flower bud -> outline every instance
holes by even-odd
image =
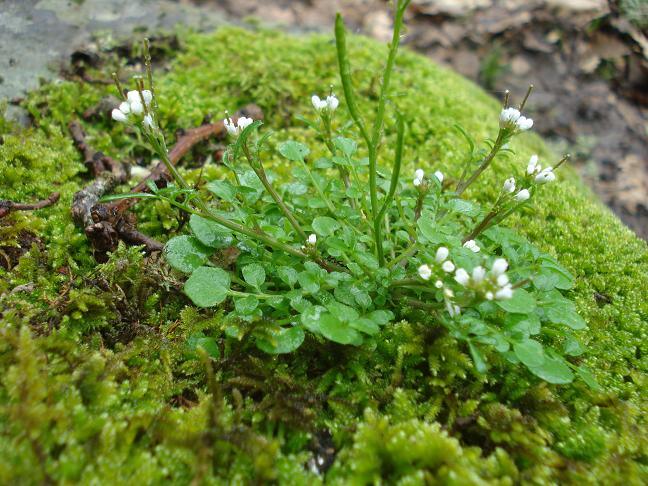
[[[118,122],[122,122],[123,123],[128,121],[126,114],[124,114],[121,110],[117,109],[113,109],[111,113],[112,119]]]
[[[315,244],[316,246],[317,238],[316,234],[310,234],[307,239],[307,243],[314,246]]]
[[[432,271],[429,265],[426,264],[422,265],[418,268],[418,273],[420,277],[424,280],[428,280],[430,279],[432,275]]]
[[[470,277],[466,270],[462,268],[460,268],[456,270],[455,275],[455,279],[460,285],[465,286],[469,283]]]
[[[449,256],[449,252],[448,248],[442,246],[438,248],[436,254],[435,259],[437,263],[441,263],[445,261],[448,257]]]
[[[436,177],[440,184],[441,183],[442,185],[444,178],[444,176],[442,172],[437,170],[437,171],[434,172],[434,176]]]
[[[448,260],[444,262],[443,261],[442,268],[445,272],[450,273],[454,271],[455,267],[455,265],[450,261]]]
[[[503,188],[504,192],[509,193],[513,193],[515,190],[516,185],[515,183],[515,179],[513,178],[508,178],[504,183]]]
[[[515,200],[519,202],[523,202],[529,199],[530,197],[530,193],[527,189],[523,189],[517,193],[514,197]]]
[[[339,103],[338,99],[335,95],[331,95],[326,98],[326,104],[329,110],[333,111],[338,107]]]
[[[508,267],[508,263],[505,259],[501,258],[497,258],[493,263],[492,269],[491,271],[494,276],[498,276],[502,275],[506,271]]]
[[[467,240],[462,246],[470,250],[475,253],[477,253],[480,251],[480,247],[478,246],[474,240]]]

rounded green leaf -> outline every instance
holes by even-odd
[[[373,335],[377,334],[380,330],[379,326],[373,321],[367,318],[358,318],[350,321],[349,323],[353,328],[359,331],[369,335]]]
[[[497,305],[508,312],[520,314],[527,314],[533,312],[536,307],[536,302],[534,298],[530,293],[523,289],[516,289],[513,293],[513,295],[511,299],[497,301]]]
[[[541,366],[545,360],[544,350],[541,344],[534,340],[529,339],[521,342],[514,343],[513,348],[516,357],[529,368]]]
[[[245,281],[256,288],[258,288],[265,282],[266,274],[263,266],[257,263],[247,265],[242,268],[242,274]]]
[[[325,216],[320,216],[313,219],[312,226],[313,230],[320,236],[328,236],[332,234],[336,230],[341,226],[335,219]]]
[[[294,141],[287,141],[279,144],[279,151],[283,156],[292,161],[303,161],[310,152],[309,148],[305,145],[301,143]]]
[[[319,328],[321,333],[329,340],[342,344],[350,344],[359,345],[362,343],[362,339],[359,333],[348,324],[341,321],[331,314],[326,313],[321,315],[319,321]]]
[[[192,300],[194,304],[200,307],[211,307],[223,302],[227,296],[230,284],[230,276],[226,271],[220,268],[206,267],[198,267],[191,275],[184,285],[184,290],[187,296]]]
[[[236,187],[228,181],[222,180],[213,180],[206,185],[207,189],[221,199],[225,201],[230,202],[234,201],[236,197],[237,191]]]
[[[259,338],[256,340],[256,344],[259,349],[270,354],[282,354],[289,353],[295,350],[303,343],[305,335],[303,329],[300,327],[292,327],[287,329],[283,328],[270,332],[269,338]]]
[[[555,384],[566,384],[573,381],[574,375],[562,358],[546,356],[543,362],[540,366],[533,367],[529,366],[530,371],[537,376],[550,383]]]
[[[220,351],[218,345],[216,341],[213,337],[205,337],[202,333],[198,333],[192,335],[188,337],[187,342],[187,346],[190,352],[190,357],[196,357],[196,351],[199,347],[205,350],[208,355],[213,358],[220,358]]]
[[[199,267],[203,265],[211,253],[211,250],[202,244],[197,238],[187,235],[182,235],[170,239],[165,246],[164,253],[169,264],[175,269],[185,273],[190,273]]]
[[[190,216],[189,225],[194,235],[202,244],[212,248],[221,248],[232,245],[233,239],[230,230],[215,222],[194,214]]]

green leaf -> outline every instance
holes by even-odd
[[[579,356],[583,354],[585,350],[582,346],[579,341],[572,336],[567,336],[563,346],[563,350],[564,354],[571,356]]]
[[[390,311],[386,310],[376,310],[364,316],[371,320],[375,323],[380,326],[386,325],[388,323],[394,318],[394,314]]]
[[[201,347],[209,356],[216,359],[220,357],[220,351],[216,340],[212,337],[206,337],[201,333],[197,333],[188,337],[186,343],[191,357],[195,358],[197,357],[196,350]]]
[[[566,384],[573,381],[574,375],[563,359],[557,356],[545,356],[543,363],[539,366],[528,366],[530,371],[537,376],[550,383],[555,384]]]
[[[257,338],[256,344],[259,349],[270,354],[283,354],[293,352],[303,343],[305,335],[303,329],[300,327],[296,326],[289,328],[281,328],[277,330],[272,330],[269,337]]]
[[[194,304],[200,307],[212,307],[224,301],[227,296],[230,284],[230,276],[226,271],[220,268],[206,267],[198,267],[191,275],[184,285],[184,290],[187,296],[192,300]]]
[[[252,263],[242,268],[242,274],[245,281],[249,284],[253,286],[258,289],[265,282],[266,274],[264,268],[260,264],[256,263]]]
[[[505,327],[506,331],[515,337],[520,334],[525,339],[532,335],[539,334],[541,329],[541,325],[539,317],[534,313],[529,314],[507,314],[505,318]]]
[[[537,276],[533,280],[534,285],[541,290],[550,290],[554,288],[565,290],[573,288],[574,284],[574,278],[572,274],[556,261],[553,258],[545,257],[540,260],[541,266]]]
[[[496,302],[498,306],[510,313],[525,314],[533,312],[536,307],[536,302],[534,298],[530,293],[523,289],[517,289],[513,291],[513,296],[511,299],[503,300],[499,300]]]
[[[321,333],[320,325],[320,321],[321,317],[326,311],[325,307],[320,306],[316,306],[310,304],[301,311],[300,319],[301,323],[310,331],[314,333]]]
[[[370,335],[374,335],[380,332],[380,328],[376,323],[369,319],[365,318],[359,318],[351,321],[349,323],[353,328],[366,334]]]
[[[165,246],[164,253],[169,264],[175,269],[185,273],[190,273],[205,263],[208,257],[211,255],[212,251],[201,243],[197,238],[187,235],[182,235],[170,239]]]
[[[475,366],[476,371],[481,374],[485,374],[488,369],[485,359],[480,349],[470,341],[468,341],[469,349],[472,358]]]
[[[587,324],[584,320],[576,311],[575,304],[561,295],[559,291],[553,291],[545,294],[542,304],[542,308],[547,319],[554,324],[563,324],[575,330],[581,330],[586,328]]]
[[[194,214],[192,214],[190,218],[189,225],[195,237],[203,244],[212,248],[224,248],[232,245],[233,238],[229,229],[215,222]]]
[[[257,298],[253,295],[249,295],[244,297],[238,298],[234,301],[236,311],[242,315],[249,315],[253,313],[257,309],[259,302]]]
[[[339,230],[340,224],[336,220],[330,217],[326,216],[319,216],[313,219],[312,226],[313,230],[320,236],[328,236],[334,233],[338,228]]]
[[[298,276],[298,272],[294,268],[286,266],[281,266],[276,269],[277,274],[281,280],[292,288],[293,288],[297,280]]]
[[[529,339],[524,341],[514,343],[513,348],[516,357],[529,368],[541,366],[545,359],[544,351],[542,346],[539,342]]]
[[[362,343],[362,339],[359,333],[348,324],[341,321],[331,314],[325,313],[320,316],[319,327],[322,334],[329,340],[342,344],[350,344],[359,345]]]
[[[349,306],[336,301],[333,301],[326,306],[329,312],[334,316],[341,321],[346,322],[350,322],[359,318],[359,313],[353,308]]]
[[[600,391],[603,389],[596,380],[594,376],[589,369],[583,366],[579,366],[576,371],[579,377],[592,389],[596,391]]]
[[[309,293],[314,294],[318,292],[320,288],[319,279],[317,276],[307,271],[303,271],[298,274],[298,281],[303,290]]]
[[[310,152],[309,148],[305,145],[301,143],[294,141],[287,141],[279,144],[279,151],[283,156],[292,161],[303,161]]]
[[[237,188],[228,181],[222,180],[214,180],[206,184],[207,189],[221,199],[227,202],[231,202],[235,201],[237,192]]]
[[[334,146],[338,149],[348,157],[353,156],[357,150],[357,144],[354,140],[342,137],[335,137],[333,140]]]
[[[445,206],[448,211],[461,214],[472,217],[479,215],[480,209],[478,205],[469,201],[463,199],[457,198],[448,201]]]

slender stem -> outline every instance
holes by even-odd
[[[488,167],[497,153],[498,153],[504,143],[505,137],[505,129],[500,129],[496,140],[490,152],[482,160],[480,165],[467,181],[459,184],[456,190],[457,195],[461,195]]]
[[[411,245],[404,250],[400,255],[393,260],[387,264],[387,268],[391,268],[397,265],[402,261],[407,258],[413,256],[416,252],[417,247],[419,242],[414,241]]]
[[[393,199],[397,188],[400,175],[401,166],[404,142],[404,122],[401,115],[397,113],[397,137],[396,150],[389,191],[377,216],[377,220],[381,221]]]
[[[280,195],[276,191],[270,183],[260,161],[255,161],[252,156],[248,148],[246,142],[242,147],[247,160],[266,190],[271,196],[279,207],[282,212],[288,220],[303,241],[307,240],[307,235],[301,227],[291,211],[284,202]]]
[[[497,215],[499,211],[493,210],[471,231],[471,233],[463,238],[462,243],[463,244],[470,240],[472,240],[478,236],[481,232],[488,228],[491,222]]]
[[[329,211],[332,215],[336,215],[336,211],[334,206],[325,194],[320,186],[317,182],[314,176],[308,167],[308,166],[304,160],[300,160],[304,169],[308,174],[310,178],[312,183],[319,195],[325,202]]]

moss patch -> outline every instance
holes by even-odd
[[[0,197],[21,200],[41,199],[54,189],[63,192],[59,204],[32,214],[13,214],[1,222],[2,247],[20,245],[19,231],[29,231],[37,240],[12,270],[0,270],[0,483],[70,482],[124,484],[199,483],[365,484],[379,481],[403,484],[641,484],[648,475],[646,390],[648,249],[584,189],[574,173],[567,171],[566,180],[547,188],[523,217],[510,221],[537,245],[554,255],[578,278],[572,296],[590,329],[580,334],[589,351],[581,360],[592,369],[605,391],[595,394],[580,383],[562,387],[548,386],[523,371],[500,364],[485,378],[475,374],[466,350],[438,329],[404,321],[385,330],[375,348],[350,348],[308,341],[293,356],[265,356],[247,343],[226,340],[222,313],[198,312],[176,291],[177,281],[163,262],[143,258],[136,249],[120,248],[106,265],[94,265],[84,235],[72,225],[68,210],[72,193],[85,182],[82,166],[65,128],[68,121],[96,103],[109,89],[64,82],[43,87],[25,102],[37,128],[22,131],[3,122],[0,150]],[[276,142],[310,136],[294,116],[310,111],[310,95],[333,84],[340,93],[331,36],[296,38],[277,33],[222,29],[211,35],[184,34],[182,51],[167,74],[158,78],[162,118],[168,133],[200,123],[206,113],[218,114],[252,101],[262,106]],[[498,103],[472,84],[412,53],[402,54],[394,77],[395,101],[408,120],[405,161],[456,176],[466,146],[452,125],[457,122],[480,141],[496,132]],[[355,82],[364,104],[373,103],[385,48],[366,39],[355,38],[351,46]],[[538,137],[525,135],[515,140],[516,158],[499,160],[473,191],[478,198],[490,198],[511,170],[521,171],[530,154],[551,155]],[[91,145],[123,159],[146,152],[120,127],[105,120],[86,125]],[[142,203],[138,216],[149,233],[163,240],[178,224],[170,211]],[[220,364],[214,377],[207,373],[200,355],[186,343],[190,337],[214,337]],[[319,467],[331,466],[325,476],[312,472]]]

